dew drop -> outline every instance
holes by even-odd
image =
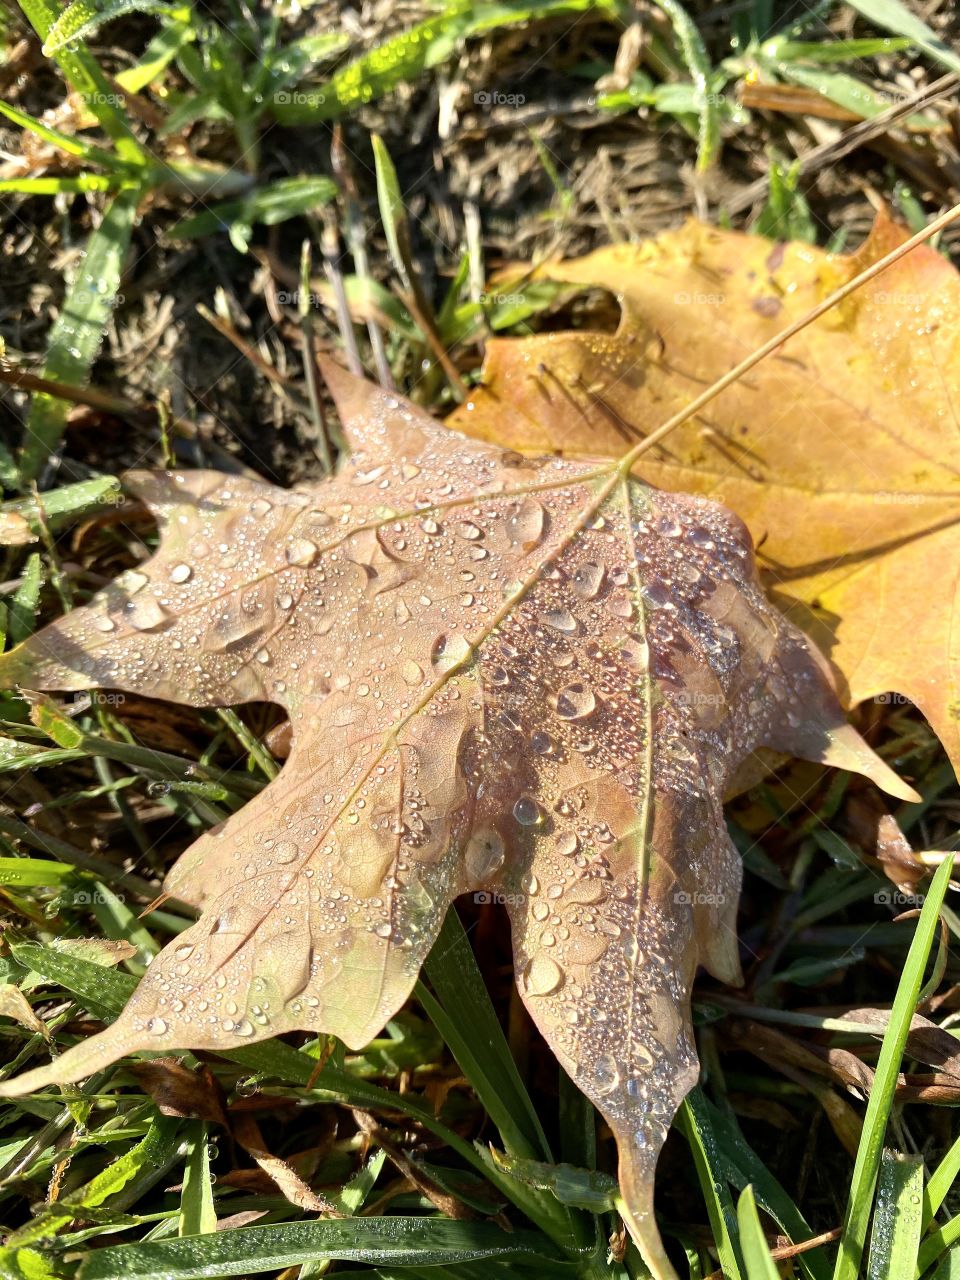
[[[530,827],[538,825],[542,820],[543,815],[539,805],[533,798],[525,795],[518,798],[513,807],[513,816],[521,826]]]
[[[593,1070],[595,1091],[603,1097],[614,1091],[620,1083],[620,1072],[616,1061],[612,1054],[600,1054],[597,1059]]]
[[[469,876],[477,882],[482,883],[497,871],[503,864],[505,857],[505,843],[499,832],[494,827],[477,830],[471,837],[464,852],[465,865]]]
[[[191,577],[193,572],[191,566],[185,563],[179,563],[172,568],[169,575],[171,581],[177,584],[181,584],[187,582]]]
[[[592,714],[596,707],[596,699],[591,689],[582,682],[575,682],[565,687],[557,696],[556,705],[557,714],[561,719],[570,720],[581,720]]]
[[[463,635],[458,633],[444,633],[437,637],[434,643],[431,655],[431,661],[434,668],[438,673],[442,674],[450,670],[466,659],[471,651],[469,643]]]
[[[571,580],[571,585],[575,594],[584,599],[594,599],[601,589],[605,573],[605,567],[595,562],[585,562],[576,570]]]
[[[532,498],[525,498],[521,502],[514,504],[509,508],[506,523],[507,536],[512,546],[521,546],[525,552],[533,548],[540,540],[543,534],[545,525],[545,515],[543,505]]]
[[[300,567],[308,567],[315,562],[319,554],[319,549],[317,544],[306,538],[296,538],[288,545],[285,552],[287,563]]]
[[[568,610],[560,608],[546,611],[542,616],[543,623],[552,629],[568,634],[575,632],[578,624],[572,614]]]
[[[562,986],[564,979],[563,971],[553,958],[540,953],[531,960],[524,973],[524,988],[529,995],[543,997],[554,993]]]
[[[146,632],[162,629],[172,621],[171,615],[155,597],[148,595],[129,601],[125,606],[124,616],[133,628],[139,631]]]

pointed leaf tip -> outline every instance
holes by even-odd
[[[360,454],[379,457],[384,451],[399,457],[416,457],[423,451],[426,441],[439,436],[448,440],[458,438],[408,399],[352,373],[328,356],[320,354],[316,357],[318,366],[334,401],[351,455]]]

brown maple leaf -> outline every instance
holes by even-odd
[[[722,796],[734,769],[760,745],[865,772],[898,796],[914,797],[845,722],[817,653],[762,595],[745,526],[714,502],[654,491],[611,460],[530,459],[467,439],[334,366],[326,369],[354,450],[334,479],[289,491],[213,472],[134,474],[128,482],[159,518],[162,542],[153,558],[0,660],[0,682],[72,691],[100,685],[203,707],[266,699],[286,708],[294,732],[291,753],[276,781],[227,821],[192,844],[169,874],[166,890],[202,909],[200,919],[159,954],[114,1026],[0,1088],[4,1096],[82,1077],[135,1050],[225,1049],[288,1031],[329,1032],[359,1050],[407,998],[452,899],[470,889],[500,895],[511,913],[517,983],[526,1006],[564,1067],[605,1116],[619,1141],[621,1183],[631,1227],[657,1275],[672,1275],[652,1219],[653,1170],[673,1114],[698,1073],[690,1016],[690,988],[699,963],[727,983],[740,980],[735,924],[742,867],[723,825]]]

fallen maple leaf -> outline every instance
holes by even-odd
[[[819,657],[761,593],[746,529],[727,510],[700,498],[663,494],[630,479],[622,462],[533,459],[469,440],[334,366],[326,369],[354,450],[335,479],[290,491],[212,472],[137,474],[129,480],[160,520],[161,547],[149,561],[0,659],[0,682],[72,690],[102,685],[203,707],[269,699],[288,711],[293,749],[278,778],[242,810],[192,845],[168,875],[167,892],[202,908],[201,918],[159,954],[114,1026],[0,1088],[4,1096],[78,1079],[135,1050],[225,1049],[291,1030],[332,1033],[359,1050],[407,998],[452,899],[471,888],[501,896],[510,911],[520,994],[561,1063],[606,1117],[619,1142],[625,1211],[646,1258],[659,1276],[673,1275],[653,1223],[653,1167],[678,1104],[698,1076],[688,1002],[697,964],[729,983],[740,980],[735,924],[742,867],[723,825],[722,794],[735,768],[760,744],[865,772],[898,796],[914,796],[845,723]]]
[[[924,244],[877,276],[723,393],[638,462],[638,474],[660,488],[705,494],[729,506],[746,522],[762,552],[765,584],[778,604],[827,651],[844,681],[848,706],[894,690],[920,707],[960,770],[960,416],[960,275],[940,253]],[[850,256],[832,255],[803,243],[784,244],[691,222],[648,243],[618,246],[539,269],[538,276],[610,288],[622,302],[622,322],[616,334],[578,332],[489,342],[481,389],[449,419],[452,427],[520,449],[621,454],[629,442],[658,426],[743,358],[908,237],[882,213],[864,245]]]

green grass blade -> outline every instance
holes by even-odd
[[[880,114],[890,107],[889,95],[884,95],[856,77],[843,72],[828,70],[822,68],[778,63],[776,68],[785,79],[811,89],[845,109],[868,119]],[[907,123],[931,126],[935,123],[934,117],[913,116],[908,118]]]
[[[522,0],[502,0],[498,3],[473,3],[469,0],[457,0],[438,15],[400,33],[347,64],[318,89],[307,92],[277,95],[272,114],[283,124],[292,124],[338,118],[371,101],[375,101],[401,84],[416,80],[422,72],[449,59],[463,39],[499,27],[592,11],[616,15],[616,5],[598,0],[541,0],[540,4]]]
[[[52,886],[59,885],[74,874],[74,868],[67,864],[59,863],[44,859],[34,859],[27,857],[1,857],[0,862],[0,886],[21,887]]]
[[[922,1158],[885,1149],[882,1156],[873,1221],[867,1272],[868,1280],[914,1280],[921,1232],[923,1175]]]
[[[948,1250],[947,1258],[959,1251],[957,1245],[960,1240],[960,1214],[949,1220],[945,1225],[925,1238],[918,1253],[916,1275],[922,1275],[927,1268],[940,1259],[942,1254]],[[937,1275],[943,1268],[942,1263]]]
[[[860,1141],[834,1274],[834,1280],[857,1280],[880,1164],[885,1132],[893,1100],[899,1066],[923,981],[924,970],[938,929],[939,914],[949,882],[953,861],[952,855],[941,864],[932,880],[904,966],[879,1056]]]
[[[568,1163],[555,1164],[505,1155],[494,1151],[493,1158],[499,1167],[526,1185],[537,1190],[548,1190],[561,1204],[587,1210],[597,1215],[615,1210],[618,1191],[617,1180],[608,1174],[574,1166]]]
[[[711,68],[704,44],[696,25],[678,0],[657,0],[658,6],[670,19],[684,60],[694,83],[699,120],[697,169],[703,171],[710,167],[718,157],[721,140],[717,97],[711,90]]]
[[[559,1256],[544,1236],[523,1229],[508,1233],[490,1224],[434,1218],[398,1217],[380,1218],[362,1217],[238,1228],[205,1236],[110,1247],[91,1252],[79,1267],[78,1280],[115,1280],[121,1276],[134,1280],[200,1280],[263,1273],[322,1259],[355,1260],[371,1265],[427,1266],[471,1260],[559,1260]]]
[[[850,6],[868,20],[898,36],[905,37],[941,64],[954,71],[960,72],[960,56],[944,42],[940,40],[926,23],[898,0],[848,0]]]
[[[119,73],[115,78],[118,85],[127,92],[133,94],[139,93],[155,80],[184,47],[196,38],[196,31],[188,20],[168,22],[151,40],[137,64]]]
[[[406,211],[395,167],[387,149],[381,138],[375,134],[371,138],[374,157],[378,203],[391,259],[406,289],[410,288],[414,272],[407,245],[406,222]]]
[[[48,57],[55,55],[73,42],[93,34],[108,21],[131,12],[158,13],[173,16],[176,11],[174,7],[159,0],[103,0],[102,4],[91,0],[76,0],[61,12],[50,28],[41,51]]]
[[[23,541],[39,539],[41,531],[41,517],[50,531],[54,532],[69,520],[76,519],[99,508],[119,505],[124,501],[119,480],[111,476],[103,476],[56,488],[37,497],[32,496],[0,504],[0,545],[20,545]],[[8,530],[15,531],[17,536],[9,536]]]
[[[960,1280],[960,1248],[954,1248],[949,1250],[935,1271],[931,1273],[930,1280]]]
[[[43,580],[43,569],[39,553],[32,553],[27,560],[19,587],[10,602],[8,624],[11,645],[17,645],[34,631],[40,590]]]
[[[715,1138],[715,1149],[720,1162],[720,1172],[728,1184],[741,1191],[750,1186],[756,1202],[777,1224],[793,1243],[801,1243],[816,1234],[783,1187],[747,1142],[734,1115],[717,1107],[700,1091],[696,1100],[698,1109],[708,1121]],[[795,1263],[811,1280],[829,1280],[831,1270],[823,1248],[809,1250],[797,1256]]]
[[[135,1180],[142,1178],[152,1181],[157,1169],[161,1170],[176,1157],[177,1140],[182,1121],[178,1118],[156,1115],[142,1140],[111,1161],[87,1183],[60,1200],[55,1201],[16,1233],[19,1242],[28,1243],[52,1238],[74,1219],[89,1216],[113,1197],[121,1195]]]
[[[208,1234],[216,1230],[217,1218],[212,1189],[207,1123],[200,1121],[192,1121],[190,1126],[191,1132],[191,1143],[185,1166],[183,1183],[181,1193],[178,1235],[182,1237]]]
[[[126,166],[116,155],[99,147],[80,136],[67,134],[20,110],[10,104],[0,101],[0,113],[15,124],[34,133],[41,138],[68,154],[85,159],[89,163],[99,164],[111,170],[123,170]]]
[[[846,62],[855,62],[867,58],[890,54],[911,48],[914,42],[907,38],[873,38],[821,41],[795,41],[784,39],[775,39],[764,45],[763,54],[768,54],[787,64],[799,61],[828,65]]]
[[[107,134],[114,141],[120,158],[133,164],[143,164],[146,159],[144,151],[119,107],[117,91],[85,48],[64,48],[55,55],[55,60],[69,83],[81,94]],[[54,0],[18,0],[21,9],[42,41],[46,41],[61,12]]]
[[[924,1232],[928,1230],[945,1199],[960,1174],[960,1136],[954,1142],[928,1180],[924,1190],[924,1206],[922,1228]]]
[[[780,1280],[776,1265],[770,1253],[760,1222],[752,1186],[747,1186],[738,1200],[737,1215],[747,1280]]]
[[[51,331],[43,377],[80,386],[86,381],[99,350],[104,330],[115,304],[124,262],[129,245],[140,191],[136,189],[118,194],[105,213],[99,227],[91,234],[81,263],[68,292],[61,312]],[[62,439],[70,404],[44,393],[39,393],[33,398],[26,426],[26,437],[21,456],[21,473],[25,480],[36,479]]]
[[[190,239],[228,229],[232,223],[273,225],[314,210],[334,199],[337,193],[337,186],[331,179],[323,177],[301,177],[281,180],[259,189],[240,199],[223,202],[182,220],[169,229],[166,234],[170,239]]]
[[[713,1231],[715,1245],[725,1280],[745,1280],[740,1245],[737,1215],[725,1181],[722,1176],[722,1146],[713,1128],[709,1112],[703,1104],[705,1100],[700,1089],[695,1087],[684,1101],[678,1113],[678,1126],[688,1141]]]
[[[42,177],[21,177],[0,180],[0,192],[12,192],[30,195],[81,194],[86,193],[115,191],[127,184],[119,174],[107,175],[89,173],[73,177],[60,176]]]
[[[550,1150],[536,1109],[522,1081],[475,960],[467,936],[455,910],[450,910],[424,967],[437,998],[420,984],[417,994],[497,1128],[507,1151],[512,1155],[551,1160]]]

